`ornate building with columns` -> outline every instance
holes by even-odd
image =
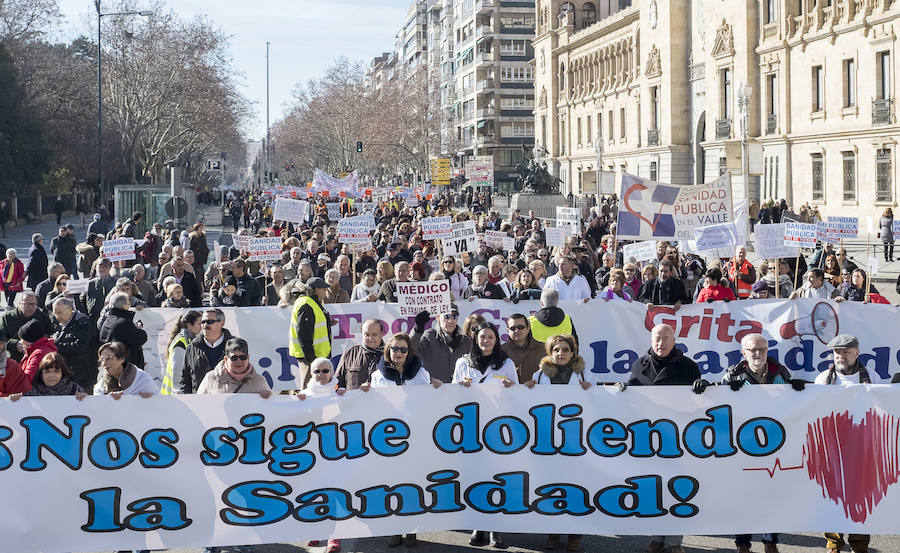
[[[538,0],[535,41],[535,142],[546,151],[551,170],[564,181],[563,190],[589,194],[597,189],[597,168],[614,173],[616,183],[623,172],[677,184],[708,182],[724,172],[731,172],[736,198],[784,198],[796,208],[805,203],[818,204],[823,215],[875,215],[898,202],[896,148],[899,133],[893,100],[900,1],[884,0]],[[746,123],[749,179],[742,180],[741,138]],[[746,119],[742,121],[741,103],[746,103]]]

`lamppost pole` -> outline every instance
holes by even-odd
[[[98,160],[98,188],[100,192],[102,205],[104,205],[108,200],[103,182],[103,143],[102,134],[103,130],[102,83],[102,34],[101,29],[102,17],[113,16],[138,15],[148,17],[153,15],[153,11],[147,10],[103,13],[101,9],[101,0],[93,0],[97,14],[97,82],[98,94],[97,98],[98,112],[97,126],[98,132],[97,140]]]
[[[753,89],[748,83],[745,82],[740,85],[738,97],[741,125],[742,167],[742,179],[746,197],[750,199],[749,172],[749,147],[748,143],[749,123],[749,104]]]

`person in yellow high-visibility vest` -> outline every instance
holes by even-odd
[[[540,302],[541,308],[528,318],[533,338],[541,342],[546,342],[552,335],[572,335],[577,341],[578,337],[571,317],[558,307],[559,295],[557,290],[550,288],[545,288],[542,292]]]
[[[181,392],[181,382],[187,347],[196,336],[200,334],[202,313],[196,310],[189,310],[180,316],[174,327],[169,341],[166,367],[162,380],[161,393],[165,395],[177,394]]]
[[[294,304],[291,317],[289,354],[298,360],[299,378],[299,388],[304,390],[311,378],[310,367],[312,361],[319,357],[330,358],[332,337],[330,328],[331,322],[328,312],[324,310],[323,305],[328,286],[324,280],[318,277],[313,277],[306,282],[306,291],[300,295]]]

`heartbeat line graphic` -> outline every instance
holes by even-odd
[[[809,479],[816,482],[822,489],[823,497],[843,507],[845,516],[856,522],[864,522],[885,496],[890,486],[897,483],[900,476],[900,422],[896,417],[870,409],[858,424],[854,422],[849,412],[833,413],[808,425],[801,462],[798,466],[783,467],[780,458],[776,458],[773,467],[745,468],[744,471],[763,471],[773,478],[778,473],[807,468]]]

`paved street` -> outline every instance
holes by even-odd
[[[489,547],[473,547],[468,545],[469,532],[457,531],[420,534],[417,550],[432,553],[455,553],[498,550]],[[588,536],[583,539],[583,551],[587,553],[642,553],[649,538],[641,536]],[[807,553],[815,551],[825,552],[825,540],[818,534],[782,534],[780,538],[779,552],[784,553]],[[732,537],[706,537],[688,536],[683,543],[686,553],[705,552],[734,552],[734,543]],[[363,552],[372,553],[402,552],[409,550],[403,546],[395,548],[387,547],[385,538],[350,539],[342,542],[342,552],[349,553]],[[542,552],[545,536],[539,535],[513,534],[506,537],[510,547],[504,551],[513,553]],[[311,553],[324,553],[325,547],[308,547],[298,544],[273,544],[253,548],[255,553],[297,553],[307,551]],[[870,552],[894,553],[900,550],[900,536],[873,536]],[[199,549],[171,550],[176,553],[184,552],[199,553]],[[752,551],[762,551],[762,543],[754,542]]]

